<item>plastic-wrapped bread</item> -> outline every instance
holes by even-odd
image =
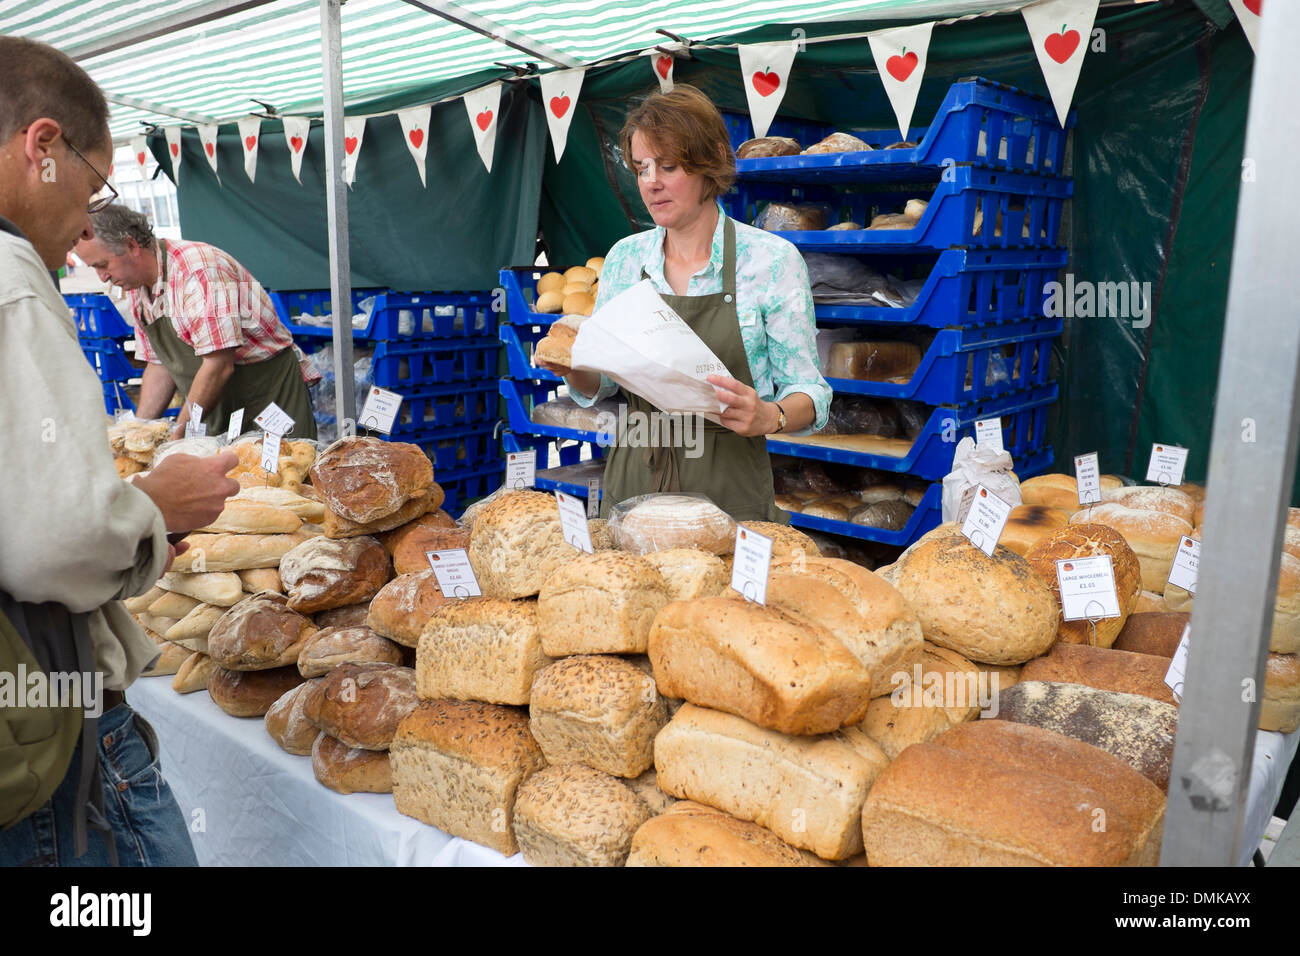
[[[771,202],[763,210],[756,225],[766,231],[819,231],[825,229],[828,223],[827,207],[816,204],[806,204],[794,205],[783,203]]]
[[[749,139],[737,146],[736,159],[761,158],[800,154],[801,148],[799,142],[789,137],[771,136]]]
[[[922,358],[921,348],[913,342],[856,342],[838,343],[831,345],[826,373],[827,377],[883,382],[895,379],[909,380],[918,368]]]
[[[851,511],[848,519],[851,523],[880,529],[898,531],[906,527],[915,510],[914,506],[900,499],[892,499],[864,505]]]
[[[638,554],[673,548],[692,547],[719,555],[730,554],[734,549],[736,523],[705,496],[690,494],[652,494],[640,496],[618,503],[611,511],[609,527],[617,546],[622,550]]]

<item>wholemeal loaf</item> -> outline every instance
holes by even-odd
[[[654,680],[625,660],[613,657],[583,655],[558,661],[537,674],[532,685],[529,706],[531,732],[549,763],[581,763],[625,779],[637,777],[654,763],[654,738],[668,720],[667,703],[657,692]]]
[[[656,494],[647,496],[611,520],[611,530],[618,548],[637,554],[672,548],[691,547],[721,555],[733,553],[737,524],[706,497],[675,494]]]
[[[295,667],[279,667],[265,670],[249,671],[237,671],[214,665],[206,685],[210,695],[215,703],[229,715],[239,717],[263,717],[270,708],[284,693],[304,680]]]
[[[447,602],[430,612],[419,640],[416,671],[418,695],[423,699],[478,700],[497,704],[528,705],[534,677],[552,662],[542,649],[537,620],[537,603],[532,600],[509,601],[482,597]]]
[[[1190,621],[1191,614],[1171,612],[1146,612],[1131,614],[1113,645],[1114,649],[1128,651],[1171,659],[1175,654],[1185,628]]]
[[[358,792],[375,793],[393,793],[393,777],[389,754],[385,751],[352,748],[322,732],[318,736],[311,750],[313,770],[318,781],[327,788],[343,794]]]
[[[679,801],[670,809],[644,823],[634,836],[626,866],[653,867],[801,867],[829,865],[811,853],[794,848],[767,829],[754,823],[738,819],[717,809],[690,801]]]
[[[723,560],[711,553],[692,548],[674,548],[647,553],[640,558],[660,573],[667,588],[669,601],[684,601],[702,597],[711,597],[723,594],[730,587],[730,578]]]
[[[376,633],[408,647],[416,647],[426,623],[435,610],[457,600],[443,595],[432,569],[419,572],[401,575],[386,584],[371,601],[365,623]]]
[[[309,638],[300,652],[297,661],[298,668],[304,677],[311,678],[326,674],[340,664],[370,662],[399,665],[404,661],[401,647],[363,625],[350,627],[322,629]]]
[[[284,594],[284,586],[279,574],[278,568],[266,568],[262,569],[252,569],[236,572],[246,593],[255,593],[266,590]]]
[[[1057,643],[1049,654],[1026,663],[1021,672],[1022,680],[1081,684],[1100,689],[1144,696],[1171,704],[1175,703],[1172,693],[1164,679],[1169,666],[1168,659],[1147,654],[1079,645]]]
[[[307,693],[321,679],[317,678],[298,685],[285,692],[266,712],[264,719],[267,731],[280,747],[289,753],[297,755],[312,755],[313,746],[321,731],[305,716],[304,706]]]
[[[214,572],[231,572],[248,569],[278,567],[283,556],[313,535],[305,527],[291,534],[225,534],[191,533],[182,540],[189,546],[187,550],[176,556],[172,566],[172,573],[199,571]],[[243,592],[237,574],[229,578],[241,591],[230,603],[239,600]],[[223,601],[208,599],[207,603],[219,604]],[[203,598],[191,591],[192,596]]]
[[[503,494],[479,511],[474,521],[469,550],[471,564],[483,595],[507,599],[535,596],[552,573],[575,557],[575,550],[563,537],[556,500],[553,496],[533,491],[511,491]]]
[[[668,604],[654,620],[647,647],[659,692],[743,717],[759,725],[790,734],[821,734],[862,720],[872,692],[872,675],[826,628],[779,609],[752,604],[738,598],[716,597]]]
[[[288,606],[304,614],[365,602],[374,597],[392,576],[390,560],[382,545],[372,537],[363,536],[338,540],[322,537],[312,539],[298,546],[284,556],[279,566],[280,576],[288,594]]]
[[[392,515],[410,500],[426,497],[433,485],[433,470],[430,460],[416,444],[391,442],[369,437],[354,436],[339,439],[319,455],[310,471],[312,484],[329,510],[340,517],[359,524],[371,523]]]
[[[552,657],[580,654],[609,653],[644,653],[651,625],[656,615],[669,601],[668,587],[659,572],[639,556],[617,550],[578,555],[550,575],[541,588],[537,603],[537,623],[543,650]]]
[[[291,665],[296,668],[298,656],[306,642],[317,630],[312,620],[289,608],[285,596],[269,592],[262,592],[248,597],[223,615],[212,628],[207,639],[209,654],[220,667],[235,670],[263,670]]]
[[[996,685],[992,673],[983,673],[971,662],[951,650],[927,643],[919,660],[907,671],[894,673],[891,693],[873,700],[860,727],[892,760],[909,746],[931,740],[960,723],[975,720],[982,707],[995,707],[998,693],[1015,682],[1002,683],[1000,672]]]
[[[1143,590],[1163,592],[1181,537],[1192,534],[1193,524],[1178,515],[1160,511],[1133,509],[1117,501],[1107,501],[1084,512],[1077,513],[1071,518],[1071,523],[1090,523],[1106,525],[1120,533],[1140,560]]]
[[[179,666],[173,681],[173,690],[181,694],[191,693],[207,689],[210,680],[217,667],[208,655],[204,653],[194,652]]]
[[[1022,504],[1012,509],[998,543],[1022,556],[1026,556],[1028,551],[1057,530],[1068,525],[1070,513],[1058,508],[1042,505],[1026,505]]]
[[[1276,731],[1289,734],[1300,728],[1300,657],[1294,654],[1283,654],[1269,653],[1266,667],[1266,676],[1258,727],[1263,730]]]
[[[1050,533],[1026,554],[1026,560],[1048,587],[1060,607],[1060,588],[1056,561],[1105,555],[1110,558],[1120,613],[1118,617],[1089,620],[1065,620],[1062,608],[1056,634],[1058,642],[1070,644],[1087,644],[1106,649],[1112,645],[1136,604],[1141,588],[1141,566],[1137,556],[1118,532],[1105,525],[1081,523],[1064,526]]]
[[[923,539],[899,557],[894,575],[894,584],[918,615],[925,639],[979,663],[1018,664],[1044,653],[1055,641],[1060,609],[1051,591],[1023,557],[999,546],[990,558],[958,532],[948,532]]]
[[[236,573],[228,571],[211,571],[204,573],[183,573],[173,570],[165,573],[158,583],[158,588],[184,595],[207,604],[229,607],[242,600],[244,596],[241,581]],[[127,608],[135,612],[134,608]]]
[[[795,737],[760,728],[739,717],[685,704],[659,736],[655,745],[655,765],[660,787],[672,795],[713,806],[739,818],[763,825],[787,842],[831,861],[847,858],[861,851],[860,809],[873,782],[889,762],[883,751],[856,727],[817,737]]]
[[[820,556],[821,552],[817,544],[811,537],[795,528],[786,525],[763,521],[747,521],[743,523],[745,527],[772,539],[772,561],[794,559],[801,554],[805,557],[813,557]]]
[[[514,815],[514,834],[525,860],[534,866],[624,866],[635,832],[651,815],[645,804],[616,778],[586,766],[571,764],[546,766],[522,782],[517,791]]]
[[[374,750],[388,750],[399,724],[417,705],[415,673],[411,668],[379,663],[345,663],[336,667],[327,674],[318,691],[310,695],[304,705],[306,716],[325,732],[350,747]]]
[[[423,702],[401,723],[391,749],[394,800],[398,811],[456,836],[468,839],[510,856],[518,850],[512,823],[518,784],[547,763],[529,732],[527,714],[519,709],[477,702],[440,700]]]

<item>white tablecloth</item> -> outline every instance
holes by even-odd
[[[1241,854],[1238,860],[1238,866],[1252,866],[1252,858],[1263,837],[1283,788],[1288,768],[1295,756],[1300,739],[1300,730],[1286,735],[1276,732],[1258,731],[1257,736],[1243,834]]]

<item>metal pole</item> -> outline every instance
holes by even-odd
[[[339,428],[339,437],[344,437],[347,427],[355,425],[357,414],[354,384],[351,292],[347,189],[344,179],[344,107],[342,73],[341,8],[345,0],[320,0],[324,93],[324,127],[327,213],[328,221],[336,403],[336,418]]]
[[[145,23],[80,44],[65,48],[63,52],[74,60],[88,59],[217,20],[271,3],[274,0],[211,0],[201,5],[185,9],[178,13],[153,16]]]
[[[1206,516],[1188,664],[1168,796],[1161,862],[1163,866],[1232,866],[1238,863],[1274,606],[1285,511],[1294,479],[1297,445],[1297,400],[1300,394],[1300,311],[1294,303],[1292,254],[1299,238],[1292,214],[1300,205],[1300,185],[1291,164],[1300,146],[1300,114],[1294,108],[1293,49],[1300,40],[1300,4],[1271,3],[1255,61],[1210,459]]]
[[[581,66],[581,62],[562,51],[542,42],[518,33],[502,24],[481,16],[455,3],[444,0],[403,0],[411,5],[520,51],[531,57],[544,60],[562,68],[575,68]]]

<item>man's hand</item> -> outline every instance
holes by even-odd
[[[221,514],[226,499],[239,492],[240,486],[237,481],[226,477],[226,473],[238,465],[238,455],[228,451],[206,458],[178,454],[167,457],[147,475],[137,480],[136,485],[150,497],[163,514],[168,533],[185,533],[212,523]]]
[[[760,400],[755,390],[728,376],[722,375],[711,375],[705,380],[713,386],[720,402],[726,407],[720,417],[721,423],[738,434],[747,437],[767,435],[775,431],[779,421],[779,414],[774,404]]]

